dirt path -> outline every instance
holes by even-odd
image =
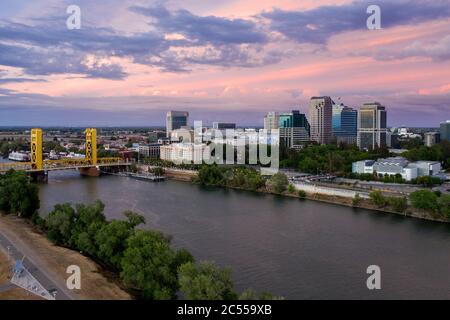
[[[59,288],[64,288],[64,293],[73,299],[94,300],[120,299],[121,300],[133,298],[127,292],[120,288],[117,279],[107,276],[96,263],[75,251],[53,245],[46,237],[35,230],[27,221],[11,215],[4,216],[0,215],[0,232],[4,235],[41,270],[51,277],[52,281],[58,284]],[[80,267],[81,271],[81,290],[68,290],[66,287],[66,279],[70,276],[66,272],[67,267],[71,265],[76,265]]]

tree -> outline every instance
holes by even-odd
[[[76,212],[75,210],[74,224],[71,237],[69,243],[70,246],[79,250],[88,252],[90,254],[94,255],[97,249],[95,243],[95,235],[106,223],[106,219],[104,212],[105,205],[99,200],[90,205],[80,204],[75,205]]]
[[[109,223],[104,225],[97,233],[95,236],[95,241],[98,247],[98,257],[119,270],[121,264],[124,252],[126,248],[127,240],[133,233],[134,229],[130,227],[129,223],[125,221],[114,220]]]
[[[414,192],[410,194],[410,199],[412,204],[415,208],[432,211],[434,212],[437,208],[437,200],[438,198],[436,194],[429,190],[423,189],[425,190],[419,190]]]
[[[58,245],[68,245],[72,234],[72,230],[75,224],[75,211],[69,202],[64,204],[59,204],[55,205],[54,210],[50,212],[46,218],[47,235],[50,240],[54,243]]]
[[[134,229],[137,226],[141,224],[145,224],[146,222],[145,217],[137,213],[130,210],[127,210],[123,212],[123,214],[127,219],[128,225],[129,223],[130,228]]]
[[[197,265],[191,262],[182,265],[179,269],[179,276],[180,290],[186,299],[191,300],[232,300],[237,298],[237,296],[233,289],[233,284],[231,280],[231,271],[227,268],[218,268],[213,262],[203,261]]]
[[[178,288],[177,269],[180,263],[184,263],[176,251],[171,248],[169,239],[160,232],[139,230],[126,240],[126,247],[121,264],[122,270],[121,277],[126,284],[142,291],[144,298],[158,300],[175,299]]]
[[[202,185],[209,186],[226,186],[225,174],[228,169],[224,169],[219,167],[215,164],[211,165],[202,165],[199,170],[197,175],[196,182]]]
[[[98,257],[118,269],[120,268],[124,252],[126,248],[127,239],[134,234],[135,227],[145,222],[145,218],[142,216],[132,211],[127,210],[123,213],[126,218],[127,216],[127,221],[122,221],[114,220],[102,226],[102,228],[95,234],[95,242],[98,247]]]
[[[10,170],[4,175],[0,177],[0,209],[6,213],[16,214],[21,217],[31,218],[38,211],[40,204],[38,193],[38,189],[36,185],[32,183],[25,173],[26,172]]]
[[[289,183],[288,179],[286,175],[282,173],[277,173],[271,177],[267,183],[269,190],[275,193],[280,194],[286,191],[287,187]]]

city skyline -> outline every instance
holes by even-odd
[[[0,17],[0,126],[158,126],[164,124],[166,112],[170,110],[188,110],[192,120],[236,122],[238,126],[263,126],[263,116],[270,111],[298,110],[308,115],[309,100],[313,96],[331,96],[335,102],[357,109],[365,103],[378,101],[389,110],[388,126],[435,127],[450,118],[450,36],[450,10],[449,1],[405,0],[395,2],[377,1],[382,11],[382,30],[368,30],[366,25],[368,1],[329,0],[313,1],[244,1],[232,0],[206,4],[195,1],[109,1],[107,5],[83,0],[73,1],[36,0],[31,3],[4,0]],[[82,26],[80,30],[68,30],[66,8],[72,4],[80,6]]]

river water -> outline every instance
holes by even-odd
[[[106,205],[106,214],[109,219],[121,219],[121,212],[129,208],[145,216],[147,221],[146,228],[155,228],[172,235],[174,246],[187,248],[198,259],[215,260],[219,265],[232,267],[236,289],[241,290],[250,287],[260,291],[266,291],[292,299],[450,299],[450,226],[415,219],[315,202],[247,192],[195,186],[189,183],[172,181],[153,183],[120,177],[108,176],[97,178],[81,177],[75,172],[51,172],[49,176],[49,183],[40,186],[41,212],[44,216],[58,202],[90,202],[100,198]],[[381,269],[381,290],[369,291],[366,285],[367,275],[366,270],[369,265],[378,265]]]

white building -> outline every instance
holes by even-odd
[[[159,144],[150,144],[148,145],[140,145],[139,148],[139,155],[145,157],[155,158],[159,158],[160,156],[160,151],[161,145]]]
[[[427,176],[437,176],[441,170],[441,165],[439,162],[427,161],[410,162],[406,159],[402,157],[390,157],[392,158],[380,159],[376,161],[370,160],[365,160],[353,163],[352,166],[352,172],[360,174],[376,174],[384,176],[387,175],[394,176],[398,174],[402,176],[406,181],[410,181],[418,177]]]
[[[166,145],[160,146],[160,159],[177,163],[202,163],[203,160],[207,160],[203,157],[209,158],[210,152],[209,146],[205,144],[181,143],[175,143],[177,144]]]

